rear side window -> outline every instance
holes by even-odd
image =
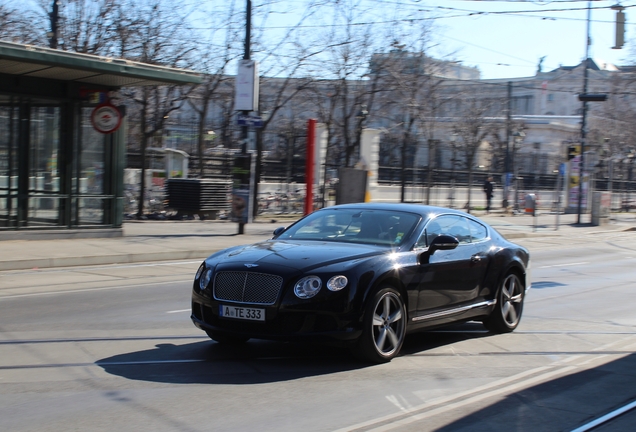
[[[439,235],[449,235],[457,238],[460,244],[471,243],[471,232],[468,224],[469,220],[463,216],[457,215],[443,215],[437,217],[429,222],[426,227],[424,234],[417,243],[416,247],[421,247],[430,246],[433,239]]]
[[[475,221],[467,219],[470,231],[471,239],[472,242],[478,242],[486,239],[488,235],[487,230],[485,226]]]

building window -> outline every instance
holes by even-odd
[[[554,101],[554,94],[549,94],[548,97],[548,101],[550,102]]]

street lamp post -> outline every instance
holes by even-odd
[[[452,157],[451,160],[452,165],[451,166],[451,176],[449,196],[448,195],[449,203],[449,208],[453,208],[454,197],[455,189],[455,175],[456,153],[456,147],[455,143],[457,138],[457,133],[452,133],[449,139],[451,144]]]
[[[513,133],[514,142],[513,157],[511,163],[514,179],[515,188],[513,209],[515,212],[519,212],[519,198],[518,196],[519,192],[519,188],[518,179],[519,181],[518,173],[518,169],[514,162],[514,156],[524,138],[525,138],[525,133],[522,131],[517,131]]]

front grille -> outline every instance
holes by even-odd
[[[222,300],[245,303],[260,304],[274,304],[282,287],[283,277],[268,274],[238,271],[234,272],[228,271],[223,271],[216,274],[213,293],[216,300]]]

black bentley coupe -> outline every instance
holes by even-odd
[[[479,219],[461,211],[425,205],[362,203],[329,207],[313,212],[289,226],[275,229],[272,239],[250,245],[233,247],[213,254],[202,263],[195,276],[192,295],[192,321],[218,343],[242,343],[251,338],[293,340],[310,338],[347,344],[356,356],[372,362],[388,362],[398,354],[407,333],[465,321],[481,321],[493,333],[511,332],[519,325],[526,293],[530,286],[530,258],[527,249],[508,241],[495,230]]]

